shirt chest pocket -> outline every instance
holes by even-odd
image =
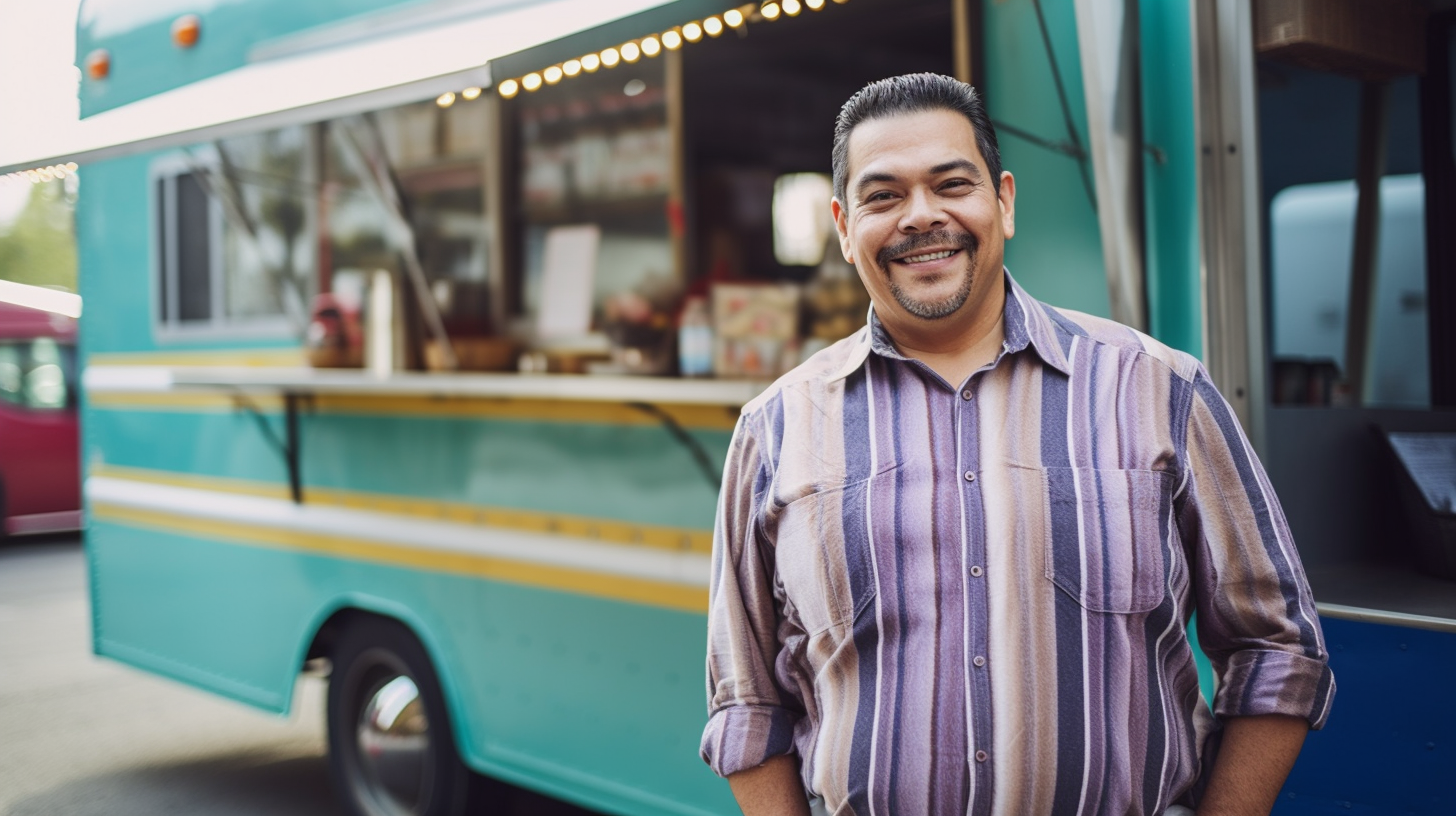
[[[1150,611],[1161,603],[1166,593],[1168,556],[1164,545],[1171,503],[1170,478],[1161,471],[1078,468],[1049,468],[1045,470],[1049,517],[1045,570],[1046,577],[1090,612],[1139,613]]]
[[[816,492],[793,501],[779,512],[776,526],[775,569],[782,588],[787,613],[810,637],[837,627],[848,626],[871,605],[877,592],[869,531],[869,501],[876,484],[894,475],[892,469],[879,473],[868,480]]]

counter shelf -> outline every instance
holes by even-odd
[[[87,392],[221,390],[233,394],[238,408],[250,414],[286,465],[293,501],[303,503],[299,413],[319,395],[398,397],[531,399],[615,403],[629,406],[656,419],[691,455],[705,478],[716,487],[720,477],[719,466],[695,439],[660,405],[719,406],[734,412],[767,388],[766,381],[694,380],[653,377],[550,374],[447,374],[404,371],[381,375],[359,370],[316,369],[305,367],[127,367],[92,366],[84,374]],[[284,412],[281,436],[252,398],[273,395],[282,397]]]

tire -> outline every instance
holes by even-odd
[[[342,632],[333,651],[327,705],[330,769],[333,782],[347,813],[357,816],[460,816],[478,811],[484,780],[471,772],[458,755],[449,716],[435,671],[420,641],[401,623],[381,618],[368,617],[355,620]]]

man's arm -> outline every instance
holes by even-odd
[[[1197,810],[1198,816],[1248,816],[1269,814],[1276,798],[1302,747],[1309,725],[1305,718],[1282,715],[1261,715],[1229,718],[1226,723],[1221,745],[1203,798]]]
[[[745,816],[809,816],[810,811],[799,774],[798,761],[794,755],[780,755],[771,758],[759,766],[730,775],[728,779],[732,792]]]
[[[795,727],[805,708],[793,689],[781,687],[775,676],[775,663],[782,648],[779,630],[783,624],[774,592],[774,568],[771,545],[760,537],[759,517],[772,479],[771,469],[756,440],[760,424],[755,414],[742,415],[727,454],[714,534],[712,577],[709,588],[707,677],[709,718],[701,743],[701,755],[715,773],[725,777],[753,774],[793,753]],[[794,799],[770,799],[777,787],[762,789],[750,780],[745,808],[756,802],[760,813],[786,813]],[[789,774],[769,770],[771,780],[794,779],[791,791],[801,807],[806,798],[794,771],[797,761],[789,761]]]
[[[1335,689],[1313,599],[1291,535],[1268,478],[1230,408],[1198,366],[1188,411],[1183,488],[1175,499],[1181,536],[1188,552],[1199,642],[1220,678],[1212,712],[1227,726],[1198,809],[1199,814],[1268,814],[1310,728],[1323,727]]]

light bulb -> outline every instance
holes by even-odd
[[[436,104],[442,108],[447,108],[454,104],[457,96],[452,92],[446,92],[437,97]]]
[[[634,42],[629,42],[623,44],[619,49],[622,59],[629,63],[636,62],[640,57],[642,53],[638,45]]]
[[[698,42],[704,34],[700,24],[696,22],[690,22],[683,26],[682,31],[684,38],[689,42]]]
[[[592,53],[583,56],[581,59],[582,68],[589,73],[594,72],[601,66],[601,59],[596,53]]]
[[[661,39],[663,45],[670,50],[677,50],[682,44],[682,37],[676,30],[663,32]]]
[[[731,9],[723,14],[723,18],[726,24],[735,28],[743,24],[744,20],[743,14],[738,9]]]
[[[616,48],[606,48],[601,54],[601,61],[604,66],[608,68],[613,68],[620,62],[621,56]]]
[[[503,98],[512,98],[519,92],[520,86],[517,80],[513,79],[507,79],[500,83],[498,87],[498,91]]]
[[[583,67],[581,61],[576,59],[566,60],[562,67],[564,74],[568,77],[573,77],[578,75],[581,71]]]
[[[650,57],[654,57],[662,51],[661,43],[656,36],[648,36],[642,40],[641,47],[643,53]]]
[[[709,36],[716,37],[722,33],[723,29],[723,24],[721,20],[715,16],[705,19],[703,23],[703,28]]]
[[[469,87],[462,91],[461,95],[465,100],[470,101],[477,99],[481,95],[482,89],[478,87]]]
[[[777,3],[771,2],[766,4],[759,10],[763,17],[771,21],[777,19],[780,14],[780,8]]]
[[[799,0],[782,0],[782,8],[784,12],[790,16],[794,16],[800,13],[802,7]]]
[[[554,85],[562,79],[563,75],[562,69],[558,66],[550,66],[544,70],[543,77],[546,83]]]
[[[528,91],[534,91],[541,87],[542,83],[542,78],[539,73],[533,72],[522,78],[522,86]]]

